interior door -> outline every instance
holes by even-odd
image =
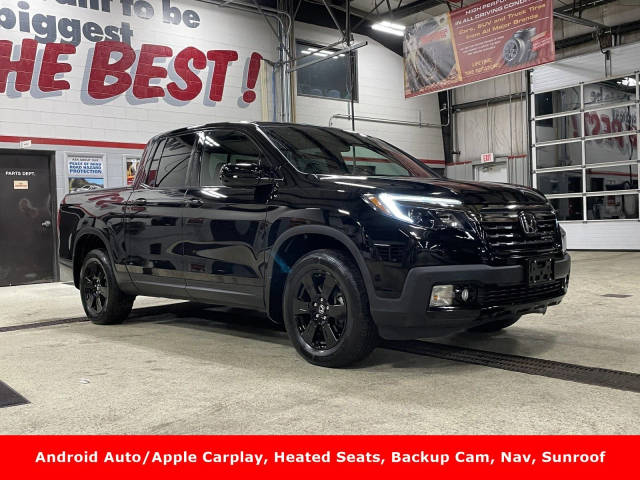
[[[264,259],[264,238],[267,202],[272,186],[247,187],[228,187],[221,184],[219,175],[221,167],[225,164],[264,162],[259,148],[245,133],[233,130],[217,129],[204,132],[200,135],[196,158],[195,186],[188,189],[185,198],[186,207],[184,213],[184,249],[187,289],[192,299],[231,305],[249,305],[259,308],[263,308],[263,292],[264,278],[261,269]]]
[[[127,222],[126,231],[127,267],[133,281],[141,294],[180,298],[186,297],[182,240],[184,199],[188,166],[194,144],[195,135],[191,134],[172,137],[160,141],[152,157],[144,182],[133,191],[127,203]]]
[[[50,167],[50,157],[46,154],[0,152],[0,187],[2,194],[2,207],[0,213],[0,286],[47,282],[55,280],[54,267],[55,263],[54,252],[54,227],[52,217],[52,187]]]

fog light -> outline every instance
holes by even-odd
[[[468,289],[466,288],[465,288],[461,290],[460,297],[463,302],[467,302],[469,299],[470,294]]]
[[[454,291],[453,285],[437,285],[432,288],[430,303],[430,307],[439,307],[452,306],[453,303]]]

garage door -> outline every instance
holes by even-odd
[[[536,68],[532,76],[532,149],[534,186],[546,194],[558,212],[567,234],[569,249],[640,249],[640,232],[638,170],[639,163],[638,140],[640,45],[630,45],[613,49],[610,62],[605,62],[603,53],[597,53],[574,57]]]

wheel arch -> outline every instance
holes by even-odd
[[[352,239],[342,232],[324,225],[305,225],[291,228],[281,235],[271,247],[267,263],[267,271],[265,285],[265,305],[267,313],[274,322],[281,323],[282,313],[282,297],[287,276],[294,263],[305,254],[318,249],[333,249],[345,252],[356,264],[364,281],[368,296],[370,300],[375,293],[372,280],[362,254]]]
[[[96,229],[88,228],[78,233],[74,242],[72,261],[73,267],[73,276],[74,284],[78,289],[80,270],[84,259],[87,253],[92,250],[98,248],[103,248],[106,252],[113,267],[113,259],[110,251],[108,247],[108,242],[103,233]]]

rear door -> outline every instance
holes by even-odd
[[[168,137],[158,142],[146,169],[142,183],[133,190],[127,205],[128,216],[126,240],[127,256],[127,269],[141,294],[181,298],[186,297],[182,240],[183,226],[184,197],[186,189],[188,167],[195,142],[195,135],[189,134]]]
[[[53,281],[55,277],[54,272],[54,227],[52,223],[52,185],[49,155],[37,153],[9,153],[0,153],[0,190],[2,194],[2,206],[0,210],[0,286],[15,285]]]
[[[220,169],[224,164],[247,163],[263,164],[265,160],[260,149],[248,135],[241,131],[220,128],[201,132],[194,161],[193,185],[186,193],[185,202],[187,206],[184,215],[184,249],[187,289],[192,299],[232,305],[263,307],[263,290],[264,280],[262,266],[264,262],[265,224],[268,198],[273,187],[269,185],[254,187],[227,187],[220,183]]]

